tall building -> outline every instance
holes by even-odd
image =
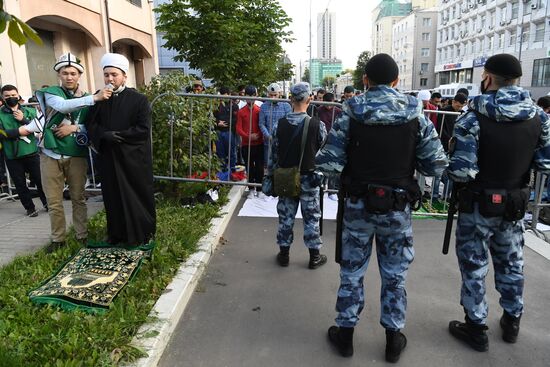
[[[436,83],[434,70],[435,66],[438,10],[436,7],[428,9],[419,9],[415,10],[407,16],[396,22],[393,27],[393,43],[392,56],[398,65],[399,69],[399,83],[398,88],[402,90],[409,90],[430,89],[435,87]]]
[[[500,53],[509,53],[515,55],[522,63],[523,74],[519,85],[530,90],[533,97],[537,98],[547,93],[550,86],[550,5],[548,0],[441,0],[438,21],[438,39],[435,70],[437,74],[438,84],[459,83],[470,83],[479,84],[486,59],[492,55]]]
[[[113,52],[124,54],[130,60],[130,70],[127,76],[127,83],[131,86],[143,85],[158,73],[158,64],[153,12],[151,2],[144,0],[114,1],[65,0],[4,0],[4,10],[26,22],[37,31],[43,42],[43,46],[39,46],[30,41],[26,45],[19,47],[10,40],[6,31],[0,35],[0,84],[12,84],[17,86],[22,96],[29,97],[37,89],[44,85],[56,85],[58,81],[53,66],[60,55],[67,52],[71,52],[80,59],[86,71],[79,82],[85,91],[95,91],[104,85],[103,74],[100,65],[101,56],[112,48]]]
[[[373,54],[384,53],[391,55],[393,41],[392,37],[393,33],[393,25],[405,16],[411,13],[412,9],[412,5],[410,1],[406,2],[402,2],[397,0],[382,0],[372,12],[372,46]]]
[[[393,40],[393,26],[404,17],[410,14],[413,10],[417,10],[433,8],[437,5],[438,0],[382,0],[375,9],[371,12],[372,26],[372,46],[373,54],[383,53],[392,54]]]
[[[331,59],[336,58],[335,41],[336,17],[334,13],[328,12],[328,8],[327,11],[318,14],[317,19],[317,59]]]

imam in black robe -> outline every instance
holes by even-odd
[[[86,124],[88,135],[93,145],[98,152],[97,160],[101,181],[101,187],[107,219],[108,241],[113,244],[139,245],[148,243],[155,233],[156,225],[156,217],[153,190],[153,178],[151,144],[151,109],[147,98],[132,88],[126,88],[118,94],[113,93],[110,99],[94,104],[88,114],[89,118]],[[125,140],[119,143],[106,138],[114,131]]]

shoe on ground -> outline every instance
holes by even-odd
[[[335,201],[338,201],[338,197],[337,194],[333,193],[331,193],[328,195],[328,199]]]
[[[259,199],[263,201],[268,201],[269,198],[262,192],[261,191],[257,193],[258,200]]]
[[[37,217],[38,215],[38,211],[35,209],[29,209],[26,211],[26,215],[30,217]]]
[[[309,249],[310,254],[310,258],[309,263],[308,265],[309,269],[316,269],[323,265],[327,262],[327,258],[325,254],[320,254],[318,248],[317,250]]]
[[[277,255],[277,261],[279,265],[283,267],[287,267],[289,264],[289,247],[281,246],[280,245],[280,250],[278,254]]]
[[[488,350],[489,346],[488,339],[486,332],[488,328],[486,325],[476,324],[472,323],[466,316],[466,322],[454,321],[449,322],[449,332],[456,338],[463,341],[469,345],[475,350],[480,352],[484,352]]]
[[[505,342],[510,343],[516,343],[519,334],[520,322],[521,316],[515,317],[509,314],[505,311],[503,311],[503,314],[500,320],[500,325],[502,329],[502,338]]]
[[[252,200],[256,198],[255,193],[253,190],[250,190],[247,195],[247,199]]]
[[[396,363],[400,358],[401,353],[405,348],[407,344],[407,340],[404,334],[399,331],[386,330],[386,342],[385,357],[386,361],[392,363]]]
[[[65,242],[63,241],[57,242],[59,241],[53,241],[45,248],[45,252],[49,254],[50,253],[54,252],[59,249],[65,246]]]
[[[353,336],[354,328],[348,328],[335,326],[331,326],[328,330],[328,337],[331,344],[337,349],[341,356],[346,357],[350,357],[354,354],[353,345]]]

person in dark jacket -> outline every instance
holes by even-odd
[[[221,99],[217,111],[214,111],[215,123],[215,128],[218,138],[216,142],[216,153],[223,163],[222,171],[234,172],[237,158],[237,153],[238,141],[236,132],[237,116],[239,109],[238,104],[233,100],[227,100]],[[222,96],[228,96],[230,92],[229,88],[225,87],[221,87],[219,91]]]

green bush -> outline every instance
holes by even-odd
[[[214,153],[214,144],[217,137],[213,127],[214,123],[213,111],[217,108],[218,100],[198,98],[183,98],[174,94],[178,92],[184,92],[186,86],[191,86],[193,77],[187,76],[181,72],[175,72],[154,77],[149,84],[140,90],[152,101],[157,98],[153,105],[152,122],[153,146],[153,171],[155,175],[181,177],[188,177],[210,171],[213,179],[221,167],[221,163]],[[208,188],[205,184],[178,183],[166,181],[158,183],[157,189],[169,197],[175,197],[192,196],[200,192],[206,192]],[[172,173],[170,168],[171,160],[171,143],[170,136],[173,127],[173,148]],[[212,160],[209,162],[209,153],[212,153]],[[164,93],[168,94],[159,98]]]

